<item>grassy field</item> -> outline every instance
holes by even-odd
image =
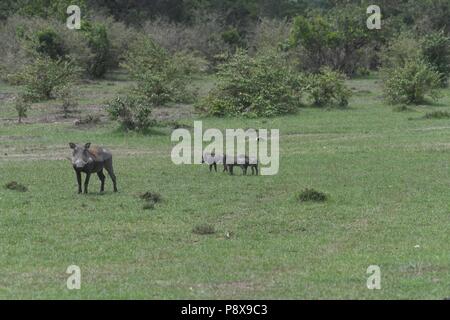
[[[302,109],[295,115],[270,119],[230,119],[202,118],[204,128],[280,128],[280,173],[274,176],[229,176],[224,173],[210,173],[205,166],[174,166],[170,159],[170,128],[156,128],[151,136],[120,132],[115,124],[104,119],[98,126],[76,127],[71,119],[63,119],[57,110],[57,102],[35,104],[26,124],[19,125],[12,121],[16,116],[9,97],[18,89],[0,83],[0,298],[67,299],[92,298],[183,299],[281,299],[383,299],[440,299],[450,296],[450,167],[450,119],[422,119],[427,111],[450,110],[450,89],[438,103],[426,106],[415,106],[405,112],[397,112],[383,102],[377,78],[348,81],[354,93],[349,110]],[[113,151],[119,190],[118,194],[112,193],[111,180],[107,179],[105,195],[98,194],[99,183],[96,177],[91,180],[90,195],[78,195],[74,173],[68,160],[70,141],[107,146]],[[104,114],[98,105],[127,86],[127,81],[109,79],[80,86],[81,104],[79,112]],[[161,118],[173,119],[190,126],[200,117],[192,113],[192,106],[172,106],[154,112]],[[329,199],[323,203],[302,203],[297,200],[298,194],[307,187],[325,192]],[[74,264],[82,269],[82,290],[66,289],[67,267]],[[381,267],[381,290],[368,290],[366,270],[371,264]],[[162,201],[152,210],[144,210],[140,194],[148,191],[161,193]],[[205,223],[215,226],[216,233],[208,235],[194,234],[192,228]],[[27,193],[8,190],[2,187],[12,180],[29,187]],[[206,87],[211,80],[198,80],[200,86]]]

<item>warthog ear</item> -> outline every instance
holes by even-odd
[[[91,143],[86,143],[85,145],[85,149],[89,149],[91,145]]]
[[[69,142],[69,145],[71,149],[75,149],[76,148],[76,144],[71,142],[70,144]]]

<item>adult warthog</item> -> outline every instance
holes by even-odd
[[[76,174],[78,185],[78,193],[82,194],[82,181],[81,174],[83,171],[86,175],[84,186],[84,193],[88,194],[88,187],[91,174],[96,173],[101,182],[101,187],[100,192],[104,192],[105,176],[103,172],[105,168],[113,182],[114,192],[117,192],[116,179],[113,168],[112,159],[112,153],[101,147],[91,147],[91,143],[88,143],[83,146],[73,143],[68,143],[73,152],[71,161]]]

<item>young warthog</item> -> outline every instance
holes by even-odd
[[[253,176],[254,174],[258,175],[258,163],[257,159],[251,158],[247,156],[243,155],[239,155],[236,157],[224,156],[223,161],[224,167],[224,171],[228,171],[230,175],[233,175],[233,170],[235,166],[240,166],[243,172],[243,175],[246,175],[248,167],[251,167],[252,173]]]
[[[210,173],[214,167],[215,171],[216,173],[217,171],[217,164],[221,164],[223,163],[223,159],[224,157],[220,155],[216,155],[215,153],[204,153],[202,159],[202,163],[205,163],[209,165],[209,167]]]
[[[70,143],[69,145],[72,150],[73,148],[72,164],[76,174],[78,185],[78,193],[82,194],[82,181],[81,174],[83,171],[86,175],[84,186],[84,193],[88,194],[88,186],[91,173],[97,173],[98,176],[101,182],[101,187],[100,192],[104,191],[105,176],[102,171],[104,167],[113,181],[114,192],[117,192],[116,181],[116,177],[114,173],[112,162],[112,153],[101,147],[91,147],[91,143],[88,143],[83,146],[78,145],[74,143]]]

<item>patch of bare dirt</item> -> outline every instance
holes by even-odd
[[[262,289],[255,284],[251,282],[247,281],[232,281],[216,284],[197,284],[189,289],[194,290],[198,290],[202,291],[209,290],[215,291],[217,295],[222,296],[229,297],[238,296],[244,293],[252,292],[257,291]]]
[[[195,111],[193,106],[191,105],[184,105],[180,104],[172,107],[159,107],[152,110],[152,114],[155,119],[159,121],[171,121],[178,120],[183,118],[187,118],[191,117],[194,112]]]
[[[70,159],[71,153],[68,146],[58,146],[27,147],[17,148],[13,146],[9,148],[4,148],[0,154],[0,161],[22,161],[45,160],[66,160]],[[170,150],[165,151],[161,150],[156,151],[152,150],[133,149],[125,148],[108,148],[112,153],[114,157],[119,158],[125,157],[146,155],[163,156],[170,156]]]
[[[0,93],[0,101],[5,102],[12,100],[14,96],[14,94],[10,93]]]

